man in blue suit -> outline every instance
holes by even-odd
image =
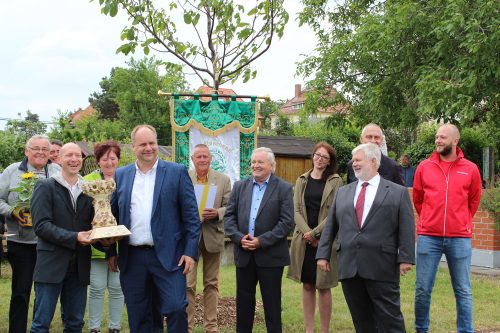
[[[119,242],[118,253],[118,265],[120,269],[120,278],[128,313],[130,332],[135,333],[153,332],[157,326],[153,322],[153,292],[157,303],[154,308],[167,318],[167,327],[169,332],[187,332],[187,322],[186,274],[191,271],[198,256],[198,245],[200,234],[200,224],[196,200],[192,183],[184,166],[159,160],[158,155],[157,135],[155,129],[148,125],[138,125],[133,130],[131,136],[133,150],[137,159],[135,163],[118,169],[116,173],[116,191],[111,199],[112,210],[119,223],[126,226],[132,234]],[[111,247],[107,257],[112,257],[116,255]]]

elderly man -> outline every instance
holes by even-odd
[[[473,332],[472,315],[472,294],[470,280],[472,224],[472,219],[478,208],[481,195],[481,178],[477,166],[472,162],[466,159],[458,146],[460,134],[456,126],[450,124],[446,124],[438,128],[435,138],[436,151],[430,157],[419,164],[415,174],[413,191],[414,205],[419,215],[417,247],[417,258],[415,304],[415,328],[417,332],[428,332],[430,323],[430,308],[431,296],[436,274],[441,257],[445,255],[456,300],[457,326],[457,332]]]
[[[382,154],[380,164],[378,171],[381,177],[385,179],[393,182],[400,185],[405,186],[403,179],[402,179],[399,167],[395,161],[386,156]],[[383,133],[380,127],[376,124],[370,123],[363,128],[360,138],[360,143],[363,144],[368,143],[372,143],[376,145],[380,148],[384,143],[384,138]],[[357,179],[353,170],[352,159],[348,164],[347,170],[348,172],[348,183],[351,183],[357,181]]]
[[[48,178],[60,172],[60,167],[48,160],[51,146],[48,137],[41,135],[35,135],[27,141],[25,149],[25,158],[20,162],[12,164],[5,169],[0,179],[0,214],[5,217],[9,234],[13,234],[7,241],[8,259],[12,269],[12,284],[9,317],[9,333],[26,333],[28,312],[33,278],[33,272],[36,260],[36,249],[37,239],[30,220],[23,217],[23,211],[15,207],[18,196],[17,192],[11,191],[21,183],[23,174],[31,172],[39,179]]]
[[[219,271],[221,260],[221,254],[224,249],[224,230],[223,219],[227,202],[231,192],[231,185],[229,177],[217,171],[210,168],[211,162],[211,154],[209,148],[203,144],[198,144],[194,148],[191,158],[196,170],[189,170],[189,176],[194,184],[206,185],[210,186],[213,185],[217,187],[213,207],[205,208],[201,213],[202,233],[199,245],[199,252],[203,259],[203,278],[204,328],[206,332],[217,332],[217,315],[219,275]],[[188,319],[188,331],[192,332],[194,325],[195,307],[196,301],[197,265],[196,263],[192,271],[187,275]]]
[[[318,267],[324,271],[330,271],[329,262],[333,241],[337,238],[338,279],[342,281],[342,289],[351,314],[355,329],[359,333],[392,332],[396,333],[405,332],[405,324],[400,308],[400,275],[404,275],[411,269],[414,262],[414,223],[411,202],[406,188],[381,177],[378,172],[381,156],[379,147],[371,143],[358,145],[352,152],[353,168],[358,181],[342,187],[338,191],[328,217],[318,248],[316,257]]]
[[[266,326],[268,332],[282,332],[281,311],[281,283],[284,266],[289,265],[290,261],[287,239],[286,238],[294,224],[293,194],[291,185],[274,175],[276,161],[273,152],[268,148],[261,147],[254,150],[251,159],[252,177],[236,182],[228,203],[224,217],[225,231],[234,244],[234,254],[236,269],[236,281],[237,287],[236,304],[236,312],[237,318],[236,333],[252,332],[255,309],[255,295],[257,282],[259,283],[264,307]]]
[[[137,125],[131,133],[132,148],[137,159],[135,163],[119,168],[116,172],[116,190],[111,199],[112,209],[120,224],[125,225],[132,233],[129,237],[119,241],[118,262],[120,270],[120,279],[127,309],[130,333],[152,332],[156,326],[152,316],[158,314],[167,317],[167,327],[169,332],[187,332],[188,328],[186,309],[187,304],[186,291],[186,275],[192,270],[198,257],[198,245],[200,234],[200,222],[194,190],[186,168],[182,165],[158,160],[158,149],[156,129],[149,125]],[[113,245],[108,253],[108,257],[115,255]],[[153,311],[153,298],[155,298],[155,305]]]
[[[75,143],[68,143],[62,147],[60,153],[61,173],[38,183],[34,191],[31,205],[35,232],[38,237],[37,252],[37,260],[34,272],[35,290],[34,316],[30,332],[35,333],[49,332],[51,323],[59,298],[61,305],[61,315],[65,332],[82,332],[86,303],[86,293],[90,278],[90,268],[91,250],[89,246],[90,242],[91,224],[94,214],[91,198],[82,193],[81,186],[84,180],[79,174],[82,164],[82,151]]]

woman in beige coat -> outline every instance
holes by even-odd
[[[332,268],[330,272],[323,272],[317,268],[315,257],[319,240],[326,221],[329,209],[333,202],[336,191],[342,185],[342,181],[337,172],[337,160],[334,148],[325,142],[319,142],[314,148],[312,156],[313,162],[313,168],[298,178],[294,189],[295,227],[291,244],[291,262],[287,277],[303,284],[303,296],[304,318],[307,333],[312,333],[314,328],[314,319],[316,300],[316,289],[318,291],[321,332],[328,332],[332,309],[332,303],[331,288],[337,286],[336,252],[332,251],[330,262]]]

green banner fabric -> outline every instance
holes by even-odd
[[[256,146],[256,140],[258,124],[258,104],[256,101],[256,97],[252,97],[249,102],[238,101],[236,95],[231,96],[231,100],[223,100],[218,98],[218,95],[214,94],[209,101],[201,101],[199,94],[194,94],[192,99],[182,99],[176,93],[171,101],[171,120],[172,130],[173,160],[178,163],[184,164],[188,169],[190,161],[190,140],[189,131],[191,127],[194,127],[205,135],[214,137],[222,134],[229,130],[237,128],[240,134],[240,142],[239,146],[240,154],[240,180],[251,175],[250,161],[252,152]]]

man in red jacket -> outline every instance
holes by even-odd
[[[467,332],[473,332],[472,321],[472,297],[470,281],[472,218],[476,212],[480,201],[481,193],[481,178],[477,166],[472,162],[464,158],[464,154],[457,146],[460,136],[458,128],[450,124],[445,124],[438,129],[435,138],[436,151],[429,158],[421,162],[416,170],[413,191],[414,204],[419,216],[417,228],[418,237],[417,245],[415,308],[415,327],[417,332],[428,332],[430,320],[430,304],[432,291],[438,266],[443,254],[446,256],[456,301],[457,317],[457,329],[458,333]]]

